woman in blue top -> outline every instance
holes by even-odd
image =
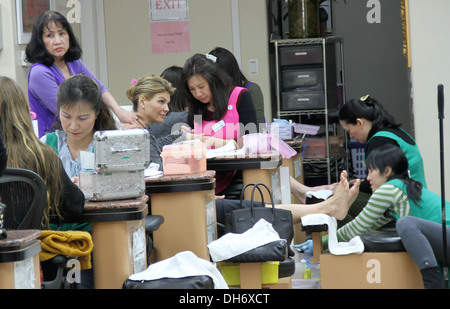
[[[83,52],[80,47],[69,23],[65,17],[56,11],[48,11],[39,16],[34,26],[31,38],[26,50],[26,61],[33,64],[30,69],[28,77],[28,94],[30,106],[37,116],[39,132],[39,137],[54,130],[52,126],[58,119],[58,112],[56,102],[56,96],[59,85],[66,79],[77,74],[83,74],[94,79],[101,89],[103,100],[117,116],[121,122],[131,124],[137,127],[144,127],[144,123],[138,119],[140,115],[124,110],[98,79],[93,75],[80,59]]]
[[[84,75],[76,75],[62,82],[57,95],[57,105],[60,121],[56,124],[57,130],[42,137],[41,141],[51,146],[58,154],[63,164],[66,173],[75,181],[74,177],[78,177],[81,169],[81,160],[80,155],[82,151],[93,152],[93,137],[95,132],[99,130],[113,130],[117,129],[115,121],[106,104],[103,102],[100,88],[94,80]]]
[[[57,106],[60,121],[56,125],[56,131],[45,135],[41,138],[42,142],[52,147],[58,155],[66,173],[72,180],[76,184],[78,184],[78,177],[81,170],[81,154],[83,151],[88,152],[93,152],[94,148],[93,136],[95,131],[102,130],[112,130],[117,129],[115,121],[109,109],[102,99],[102,95],[99,85],[91,78],[80,74],[71,77],[63,81],[60,86],[57,95]],[[93,278],[92,269],[81,271],[81,284],[77,284],[77,288],[93,288]],[[65,230],[76,230],[91,231],[91,226],[87,223],[81,224],[73,224],[60,226],[58,229]]]

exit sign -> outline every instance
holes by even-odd
[[[150,17],[152,22],[167,21],[180,21],[189,19],[188,8],[188,0],[150,0]]]

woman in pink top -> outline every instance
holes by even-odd
[[[257,132],[258,125],[255,108],[250,93],[244,88],[233,86],[231,78],[215,64],[216,57],[210,55],[196,54],[187,60],[183,69],[180,85],[180,90],[189,103],[188,123],[193,124],[195,134],[202,134],[206,137],[205,141],[209,148],[215,148],[223,146],[231,140],[235,141],[236,145],[240,143],[240,139],[243,135]],[[239,182],[240,175],[234,171],[229,172],[216,172],[216,195],[226,195],[230,190],[230,184]]]

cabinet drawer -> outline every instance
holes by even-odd
[[[323,54],[321,45],[313,45],[311,46],[304,46],[284,47],[280,47],[279,51],[280,55],[280,62],[281,66],[290,65],[316,64],[323,64]]]
[[[281,110],[286,111],[296,110],[315,109],[321,109],[325,107],[325,100],[323,92],[312,92],[295,91],[291,92],[283,92],[281,96]]]
[[[306,70],[286,70],[282,71],[281,75],[282,81],[282,87],[283,91],[286,91],[300,88],[305,88],[317,90],[323,90],[324,80],[324,74],[323,69],[308,69]]]

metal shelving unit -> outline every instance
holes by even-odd
[[[327,169],[328,183],[331,183],[331,161],[334,160],[337,167],[337,158],[330,156],[329,137],[329,113],[333,108],[337,111],[338,104],[337,85],[329,85],[329,74],[336,74],[339,72],[342,85],[342,98],[345,103],[345,87],[344,64],[344,52],[343,39],[339,37],[327,37],[325,38],[287,39],[270,41],[273,58],[272,69],[275,76],[272,88],[275,93],[274,99],[276,106],[274,106],[273,114],[278,118],[297,116],[301,118],[302,115],[324,115],[324,120],[326,144],[326,157],[322,159],[304,159],[303,163],[326,163]],[[323,108],[288,110],[282,110],[282,67],[280,63],[280,48],[291,47],[314,46],[322,45],[323,75],[323,88],[324,104]],[[336,92],[330,96],[330,87],[335,87]],[[338,67],[336,52],[338,48],[340,62]],[[344,134],[345,149],[347,144],[347,136]],[[336,168],[336,179],[338,179],[338,168]],[[336,83],[337,77],[335,75],[334,79]],[[330,52],[335,57],[330,57]],[[348,160],[345,165],[348,166]],[[333,62],[335,63],[328,63],[328,61]]]

